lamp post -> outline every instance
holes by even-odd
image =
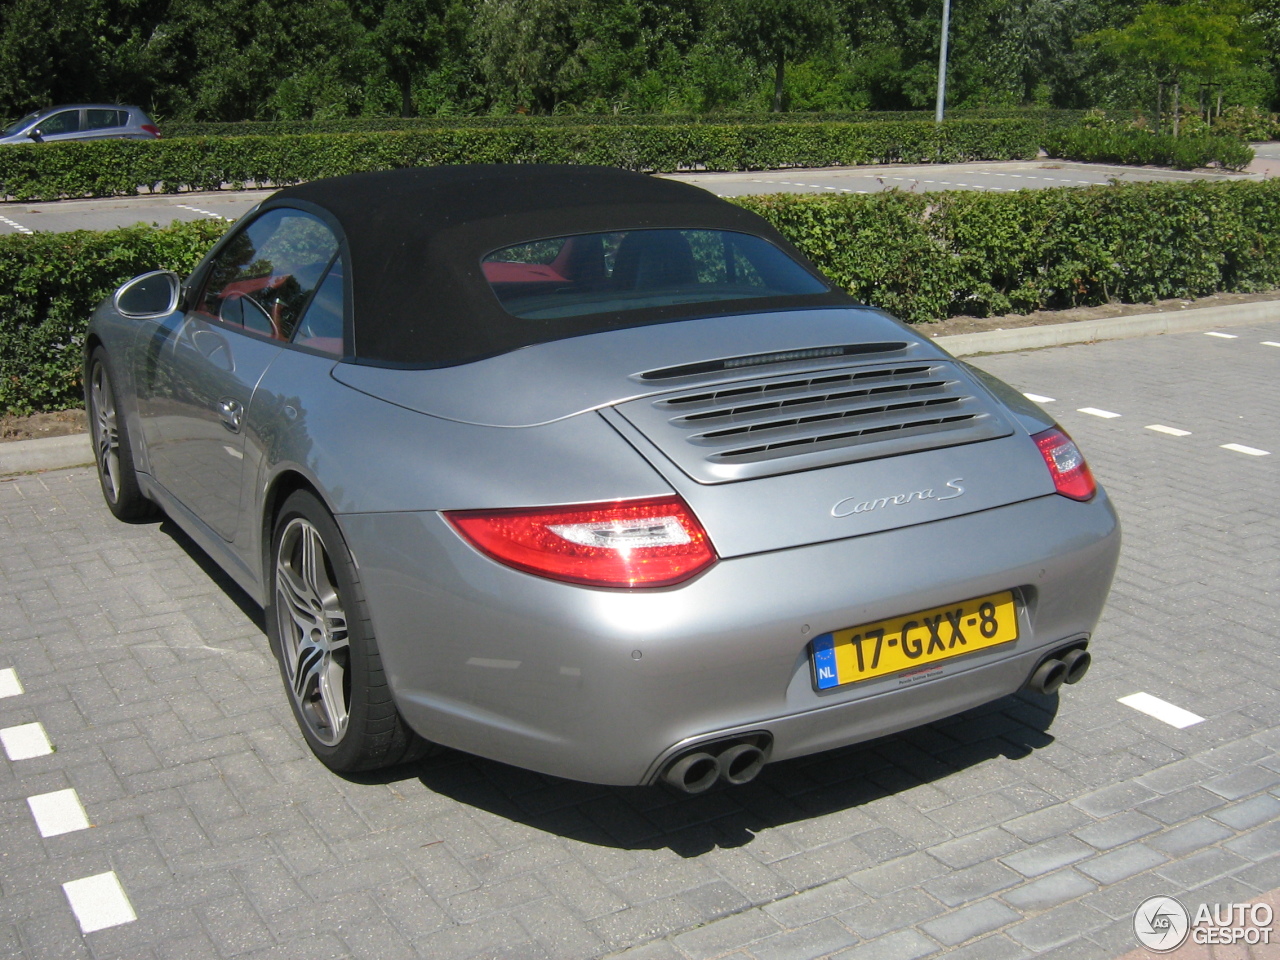
[[[943,5],[941,37],[935,118],[936,122],[941,123],[944,118],[946,91],[946,81],[949,27],[950,0],[943,0]]]

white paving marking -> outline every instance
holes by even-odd
[[[1225,339],[1237,339],[1239,336],[1226,333],[1211,331],[1206,331],[1203,335]]]
[[[1240,444],[1230,443],[1221,445],[1221,448],[1232,451],[1252,456],[1268,456],[1271,452]]]
[[[24,689],[16,673],[15,669],[11,668],[6,668],[0,671],[0,698],[12,697],[24,693]]]
[[[1140,692],[1123,698],[1119,698],[1119,702],[1177,728],[1181,729],[1202,722],[1204,718],[1144,692]]]
[[[1121,414],[1097,408],[1089,407],[1078,408],[1077,412],[1079,412],[1106,419],[1121,417]]]
[[[18,726],[0,729],[0,740],[10,761],[14,761],[52,754],[53,748],[41,723],[37,722]]]
[[[1268,341],[1262,341],[1260,344],[1275,347],[1280,347],[1280,342]]]
[[[32,235],[34,231],[4,216],[0,216],[0,221],[21,233],[27,235]]]
[[[1159,424],[1152,424],[1145,427],[1146,429],[1176,437],[1188,436],[1191,432]]]
[[[84,934],[135,921],[137,917],[115,873],[109,872],[62,884],[63,889]]]
[[[1055,402],[1054,398],[1044,396],[1031,393],[1023,393],[1024,397],[1036,403],[1042,403]]]
[[[195,212],[214,219],[223,220],[229,222],[233,222],[233,218],[228,218],[216,213],[191,206],[183,204],[176,204],[177,207]]]
[[[46,838],[86,829],[90,826],[86,813],[74,789],[63,790],[29,797],[27,801],[41,836]]]

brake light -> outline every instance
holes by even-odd
[[[1057,493],[1078,501],[1087,501],[1096,494],[1096,483],[1082,454],[1068,435],[1059,428],[1052,428],[1033,436],[1053,479]]]
[[[140,124],[141,129],[153,135],[155,138],[159,139],[161,135],[157,126],[153,124]]]
[[[717,557],[703,528],[681,497],[669,497],[556,507],[446,512],[445,517],[467,541],[497,562],[543,577],[578,584],[618,587],[649,587],[668,586],[685,581],[713,564]]]

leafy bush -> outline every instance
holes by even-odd
[[[737,114],[727,113],[679,114],[594,114],[586,113],[528,116],[444,116],[413,118],[348,118],[324,120],[217,122],[169,121],[162,123],[162,132],[167,139],[202,136],[293,135],[327,133],[362,133],[435,129],[570,126],[643,126],[826,123],[873,123],[903,121],[933,122],[933,111],[906,111],[806,112]],[[986,119],[1031,119],[1051,129],[1076,124],[1085,111],[1027,108],[987,108],[950,111],[948,121]]]
[[[852,295],[915,323],[962,313],[982,315],[1118,301],[1134,302],[1280,287],[1280,181],[1150,183],[996,193],[966,192],[919,194],[896,191],[866,195],[780,195],[739,198],[736,202],[766,217]],[[81,349],[86,321],[96,303],[124,279],[160,266],[187,274],[226,225],[213,221],[200,221],[159,229],[136,227],[111,232],[0,236],[0,413],[79,406]]]
[[[97,303],[125,280],[152,269],[167,268],[184,275],[190,272],[227,225],[218,221],[203,220],[162,229],[139,226],[105,232],[38,233],[32,236],[8,235],[0,237],[0,412],[24,414],[37,410],[59,410],[81,405],[81,352],[88,317]]]
[[[1280,287],[1280,180],[1233,182],[1142,183],[999,193],[957,191],[922,195],[900,192],[865,195],[777,195],[741,198],[738,202],[765,217],[815,261],[826,274],[860,300],[882,307],[909,322],[937,320],[956,314],[986,315],[1122,301],[1134,302]]]
[[[9,146],[0,151],[0,184],[6,194],[20,200],[131,195],[146,187],[171,193],[183,190],[216,190],[227,184],[284,185],[352,172],[459,163],[585,163],[661,172],[685,169],[734,170],[880,163],[1028,159],[1036,156],[1043,129],[1035,120],[954,121],[939,125],[929,121],[850,123],[673,124],[661,126],[508,125],[490,128],[443,128],[393,132],[192,138],[149,141],[109,140]]]
[[[1042,145],[1049,156],[1066,160],[1134,165],[1156,165],[1188,170],[1215,164],[1230,170],[1241,170],[1253,160],[1254,152],[1248,145],[1232,137],[1193,133],[1179,138],[1134,127],[1111,124],[1100,126],[1082,126],[1048,132]]]

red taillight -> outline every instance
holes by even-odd
[[[1075,500],[1084,501],[1091,499],[1096,491],[1096,483],[1082,454],[1068,435],[1059,428],[1052,428],[1033,436],[1050,472],[1058,493]]]
[[[156,138],[159,139],[161,135],[157,126],[153,124],[140,124],[141,129],[151,134]]]
[[[445,516],[463,537],[485,554],[502,563],[547,578],[588,585],[620,587],[648,587],[669,586],[691,578],[715,562],[716,555],[705,532],[683,500],[676,496],[564,507],[447,512]]]

